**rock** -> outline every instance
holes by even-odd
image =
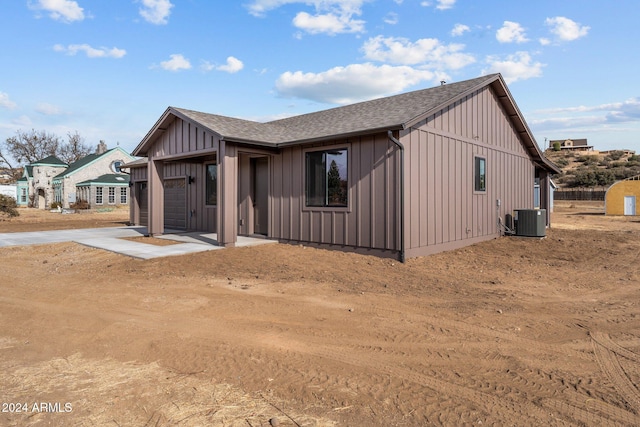
[[[280,424],[278,418],[274,417],[274,418],[269,419],[269,424],[274,427],[276,427]]]
[[[500,308],[499,310],[498,308],[497,313],[502,314],[503,312]]]

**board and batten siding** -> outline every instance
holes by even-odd
[[[148,155],[150,159],[164,161],[163,172],[163,179],[180,178],[187,178],[187,226],[187,230],[192,230],[216,232],[216,207],[206,206],[205,194],[206,162],[216,162],[216,150],[220,144],[218,136],[193,123],[181,119],[176,117],[157,139],[149,150]],[[195,180],[192,184],[188,183],[189,175]],[[162,187],[153,189],[153,191],[163,191]],[[152,186],[148,185],[148,190],[151,191]],[[189,158],[195,158],[191,162]]]
[[[397,206],[399,202],[398,163],[397,148],[388,138],[385,133],[328,143],[324,147],[348,148],[348,209],[309,208],[305,207],[305,153],[310,150],[324,148],[320,145],[312,146],[283,148],[279,156],[273,156],[271,192],[270,237],[285,241],[334,246],[392,256],[399,248],[399,231]]]
[[[498,214],[503,221],[506,214],[516,209],[533,208],[535,167],[516,132],[491,89],[487,87],[471,94],[401,133],[401,141],[405,146],[405,245],[407,257],[421,256],[452,249],[499,236]],[[477,155],[486,159],[486,193],[474,192],[474,159]]]

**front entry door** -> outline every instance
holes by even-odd
[[[268,235],[268,161],[267,157],[251,158],[251,163],[253,195],[252,195],[254,214],[254,234]]]

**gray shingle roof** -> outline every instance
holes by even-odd
[[[170,109],[207,127],[227,140],[276,144],[296,143],[343,135],[357,134],[378,129],[395,129],[402,128],[424,114],[437,108],[451,100],[489,81],[495,80],[498,75],[494,74],[469,80],[377,99],[264,123],[256,122],[172,107]]]

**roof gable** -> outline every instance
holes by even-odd
[[[54,177],[54,179],[57,179],[69,176],[97,162],[102,158],[115,151],[119,151],[130,160],[134,158],[127,153],[121,148],[117,147],[100,154],[90,154],[70,164],[68,168],[59,174]]]

